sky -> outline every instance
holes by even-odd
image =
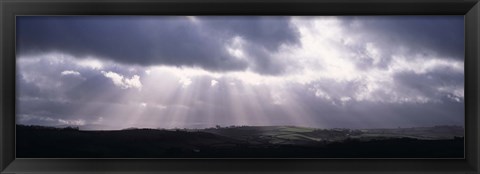
[[[16,20],[17,89],[16,124],[55,126],[78,126],[83,129],[164,128],[203,128],[216,126],[245,125],[257,126],[278,125],[288,125],[321,128],[380,128],[419,127],[441,125],[464,125],[464,16],[188,16],[19,16]]]

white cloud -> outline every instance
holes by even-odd
[[[110,79],[111,79],[114,84],[115,85],[120,87],[123,89],[136,88],[140,90],[142,88],[142,84],[138,75],[135,75],[130,78],[127,78],[121,75],[111,71],[107,72],[103,71],[101,71],[104,76]]]
[[[317,90],[314,90],[314,93],[316,97],[318,97],[323,98],[327,100],[331,100],[331,99],[330,95],[329,95],[323,91],[319,89],[315,89]]]
[[[439,59],[435,57],[423,57],[419,56],[411,58],[406,57],[401,55],[393,55],[392,63],[389,65],[389,69],[390,73],[406,72],[413,72],[417,74],[424,74],[435,70],[444,69],[449,68],[447,69],[453,70],[453,73],[463,73],[464,69],[464,63],[457,60]]]
[[[58,122],[62,124],[70,125],[75,126],[81,126],[85,125],[85,120],[80,119],[74,120],[70,120],[58,119]]]
[[[133,75],[135,76],[131,76],[133,77],[129,79],[127,78],[124,79],[125,85],[125,86],[129,87],[133,87],[136,88],[141,89],[142,85],[142,83],[140,81],[140,77],[137,75]]]
[[[213,87],[217,85],[218,83],[218,81],[216,80],[211,80],[211,87]]]
[[[79,76],[81,75],[79,72],[70,70],[67,70],[60,73],[62,74],[60,75],[64,76],[68,75]]]
[[[229,54],[236,58],[241,59],[246,59],[245,54],[243,50],[243,45],[245,44],[245,40],[241,37],[240,36],[236,36],[231,39],[230,38],[230,43],[226,45],[226,49]]]
[[[45,116],[34,115],[26,114],[22,114],[18,116],[21,121],[27,121],[34,120],[50,122],[52,125],[56,125],[60,124],[74,126],[81,126],[86,124],[86,121],[82,119],[69,119],[53,118]]]
[[[351,97],[342,97],[339,99],[343,102],[347,102],[351,100]]]
[[[445,86],[437,88],[438,91],[443,92],[447,94],[447,98],[448,98],[455,101],[460,102],[463,100],[464,96],[464,89],[459,87],[451,86]]]
[[[111,79],[115,85],[119,86],[123,86],[124,85],[123,81],[124,77],[114,72],[108,72],[102,71],[102,74],[104,74],[104,76]]]
[[[367,52],[367,55],[373,60],[373,64],[375,65],[379,63],[381,59],[381,55],[380,50],[376,47],[375,46],[373,43],[370,42],[366,44],[366,48],[365,48]]]

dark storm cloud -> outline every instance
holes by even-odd
[[[196,66],[215,71],[244,70],[249,66],[249,62],[234,57],[226,51],[225,46],[235,35],[247,40],[248,44],[253,44],[260,49],[264,48],[272,52],[276,51],[281,44],[297,43],[297,32],[289,25],[288,18],[280,17],[203,17],[192,20],[186,17],[96,17],[17,17],[17,50],[21,55],[26,54],[53,51],[64,52],[78,57],[93,56],[128,64],[151,65],[157,65],[161,64],[179,66]],[[264,55],[254,55],[257,53],[252,51],[252,59],[270,59]],[[268,64],[255,64],[259,66],[267,66],[267,69],[271,69]],[[264,69],[260,67],[255,69]]]
[[[275,75],[281,74],[285,73],[287,66],[288,66],[286,62],[283,62],[281,58],[272,56],[268,50],[264,49],[263,49],[256,44],[252,43],[248,44],[245,49],[247,53],[247,57],[249,57],[251,62],[251,67],[250,65],[251,70],[260,74]]]
[[[383,67],[387,66],[392,55],[398,54],[405,55],[409,58],[417,56],[442,58],[459,60],[464,61],[464,16],[372,16],[367,17],[340,17],[343,26],[346,31],[358,36],[359,43],[366,43],[370,42],[375,44],[382,52],[379,66]],[[354,45],[352,49],[353,52],[362,52],[363,45]],[[360,67],[364,67],[372,62],[359,62]],[[367,58],[363,61],[369,61]]]
[[[236,35],[241,37],[259,46],[267,48],[269,50],[276,50],[282,44],[288,43],[293,44],[298,42],[298,33],[294,27],[290,25],[288,17],[252,17],[229,16],[227,17],[199,17],[200,20],[205,23],[205,25],[215,28],[224,33],[230,35]]]
[[[424,74],[416,74],[411,72],[407,72],[399,73],[394,76],[396,86],[394,91],[412,96],[425,96],[435,100],[449,100],[442,97],[446,96],[443,91],[439,91],[438,89],[443,87],[450,88],[456,88],[463,89],[463,84],[464,78],[463,74],[459,73],[454,73],[442,70],[438,70],[440,71],[435,71]]]

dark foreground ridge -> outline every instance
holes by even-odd
[[[75,128],[54,128],[50,127],[17,125],[16,134],[17,158],[464,158],[464,147],[463,128],[456,126],[440,126],[424,128],[374,129],[355,130],[345,129],[318,129],[288,126],[237,126],[202,129],[177,129],[173,130],[155,129],[131,129],[111,131],[86,131]]]

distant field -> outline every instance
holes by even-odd
[[[331,142],[342,141],[348,139],[357,139],[362,140],[369,139],[402,138],[410,138],[424,140],[432,140],[453,139],[456,137],[463,137],[464,133],[463,128],[458,126],[443,126],[431,127],[409,128],[385,129],[363,129],[359,130],[343,129],[319,129],[290,126],[261,126],[257,127],[253,126],[246,126],[244,127],[235,127],[202,129],[198,131],[211,133],[228,137],[233,137],[244,140],[253,140],[257,139],[275,144],[292,144],[305,143],[310,141],[319,142]]]
[[[426,128],[373,129],[363,130],[337,129],[321,129],[287,126],[237,126],[200,129],[167,130],[149,129],[133,129],[113,131],[85,131],[72,128],[58,128],[17,125],[17,158],[150,158],[287,158],[463,158],[463,128],[455,126],[441,126]]]

